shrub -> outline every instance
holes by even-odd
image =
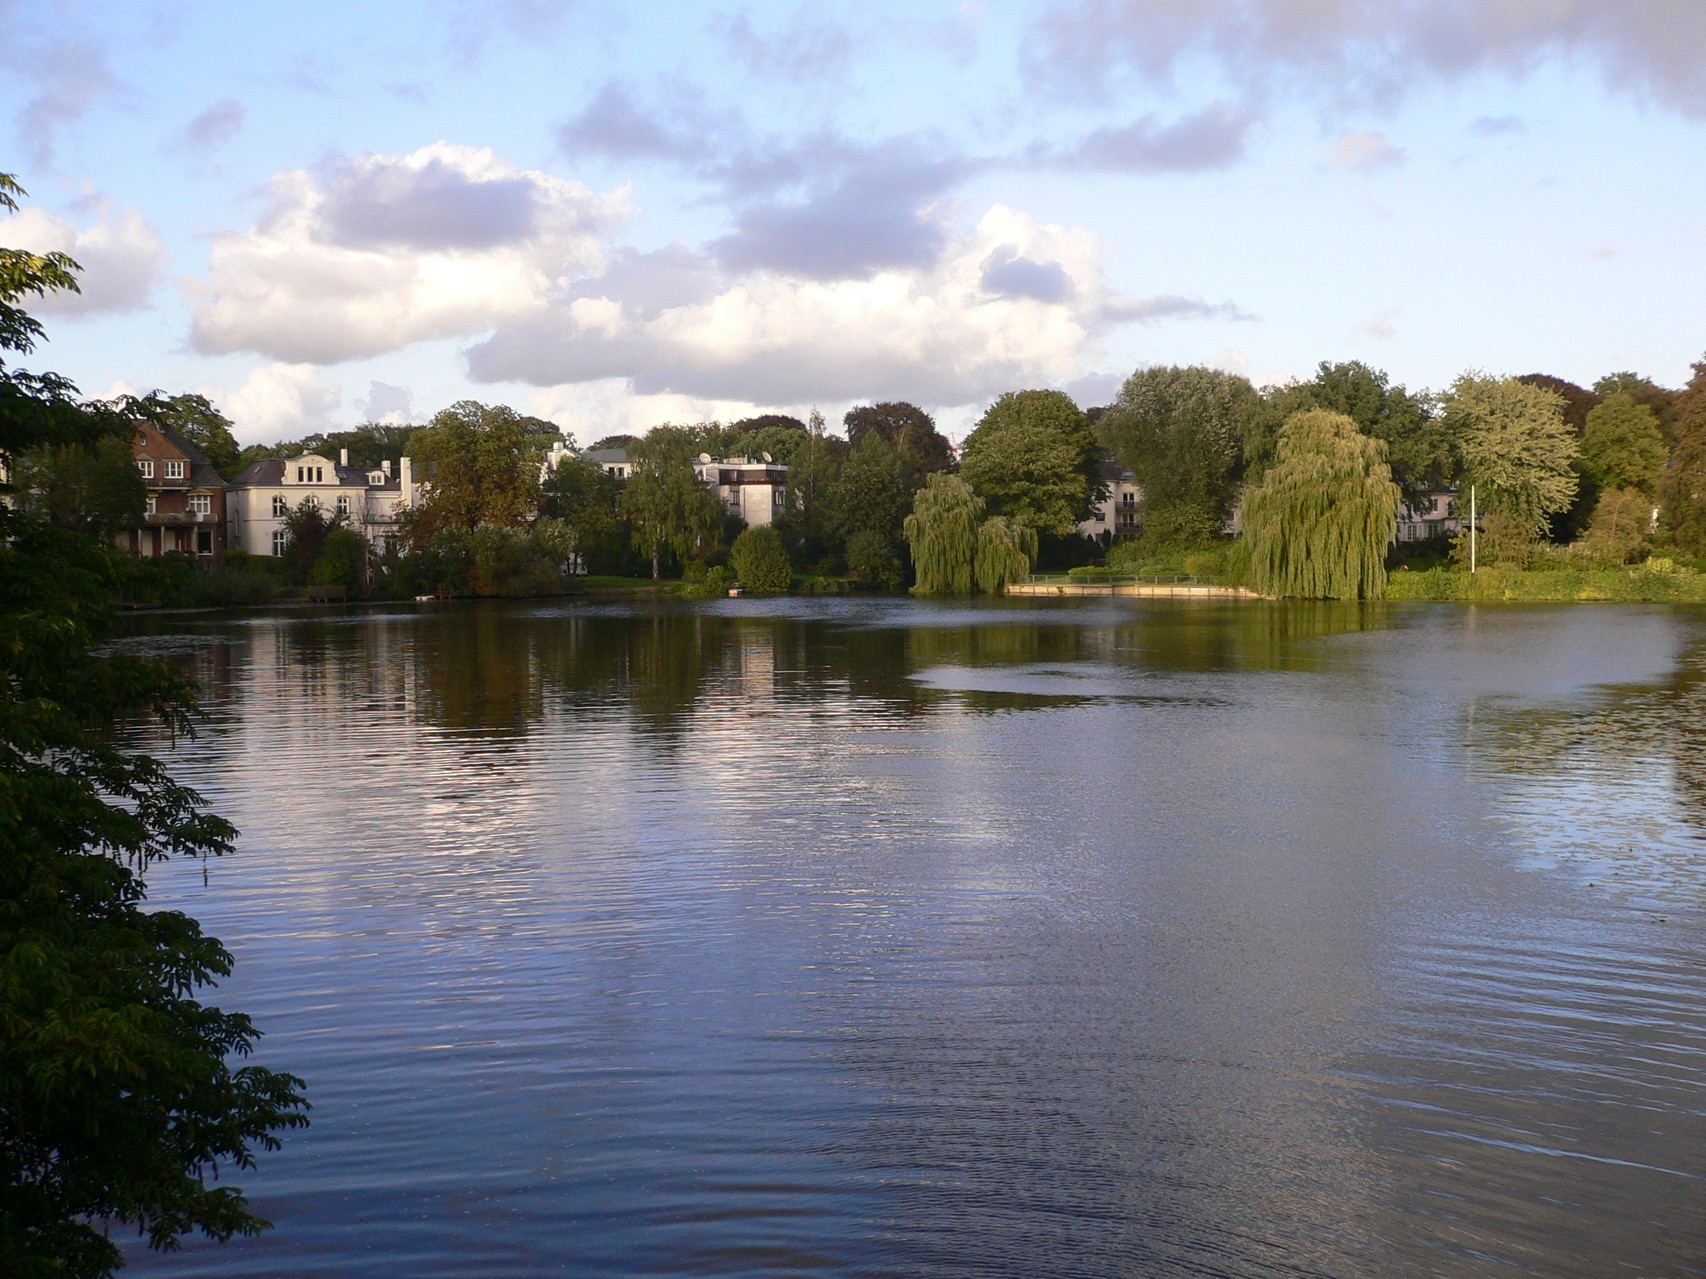
[[[772,526],[745,529],[736,538],[730,552],[732,565],[743,589],[757,593],[786,593],[792,582],[792,566],[779,533]]]
[[[866,529],[853,533],[848,539],[845,550],[846,568],[859,586],[871,589],[897,590],[903,581],[903,567],[891,540],[879,531]]]

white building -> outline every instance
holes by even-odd
[[[1102,465],[1101,479],[1108,492],[1107,498],[1100,504],[1091,518],[1078,524],[1076,531],[1083,536],[1104,541],[1135,536],[1140,530],[1141,487],[1135,483],[1132,473],[1112,459],[1105,459]]]
[[[1421,541],[1440,536],[1454,536],[1466,527],[1467,521],[1457,510],[1457,495],[1450,490],[1428,494],[1421,504],[1414,507],[1407,503],[1400,505],[1395,540],[1400,543]]]
[[[695,474],[722,502],[729,512],[742,518],[750,528],[769,525],[785,507],[788,467],[774,462],[768,453],[756,459],[744,457],[720,459],[702,452],[695,464]],[[591,450],[585,456],[618,480],[627,480],[632,470],[627,450],[619,448]]]
[[[349,466],[347,449],[342,449],[337,463],[319,453],[305,453],[292,459],[268,459],[252,463],[226,487],[227,547],[258,555],[281,555],[289,541],[285,515],[307,503],[314,503],[330,517],[340,515],[379,552],[383,552],[401,514],[421,503],[423,487],[414,479],[411,460],[403,457],[394,472],[389,459],[373,469]]]

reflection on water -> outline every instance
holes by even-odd
[[[178,748],[179,767],[243,828],[239,854],[210,868],[166,867],[154,896],[197,913],[240,958],[223,998],[257,1015],[268,1061],[308,1076],[316,1123],[243,1181],[279,1228],[261,1240],[134,1261],[138,1275],[1129,1274],[1257,1275],[1706,1273],[1706,918],[1702,909],[1702,618],[1658,609],[1533,610],[784,600],[664,607],[482,605],[234,619],[151,618],[131,644],[187,663],[207,688],[208,731]]]

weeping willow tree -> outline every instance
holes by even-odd
[[[1351,417],[1323,410],[1309,410],[1292,415],[1283,425],[1278,444],[1278,461],[1246,498],[1243,508],[1244,535],[1251,549],[1253,584],[1262,594],[1316,598],[1371,599],[1382,596],[1386,586],[1385,552],[1395,539],[1400,490],[1392,480],[1384,442],[1363,435]]]
[[[995,516],[983,521],[978,530],[974,569],[978,591],[997,595],[1007,583],[1024,578],[1029,572],[1037,551],[1037,535],[1031,528],[1000,516]]]
[[[916,496],[913,513],[904,519],[904,534],[910,546],[916,574],[915,592],[922,595],[968,595],[973,589],[998,594],[1007,583],[1026,576],[1037,553],[1037,533],[1023,524],[1000,516],[983,519],[984,504],[964,481],[954,475],[935,473]]]
[[[978,527],[984,504],[962,479],[938,471],[929,476],[925,487],[916,494],[913,513],[904,518],[903,531],[911,550],[916,576],[915,592],[922,595],[965,595],[971,593],[978,540]]]

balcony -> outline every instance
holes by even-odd
[[[170,511],[168,512],[150,512],[145,515],[145,523],[149,526],[211,525],[219,522],[219,516],[212,512]]]

